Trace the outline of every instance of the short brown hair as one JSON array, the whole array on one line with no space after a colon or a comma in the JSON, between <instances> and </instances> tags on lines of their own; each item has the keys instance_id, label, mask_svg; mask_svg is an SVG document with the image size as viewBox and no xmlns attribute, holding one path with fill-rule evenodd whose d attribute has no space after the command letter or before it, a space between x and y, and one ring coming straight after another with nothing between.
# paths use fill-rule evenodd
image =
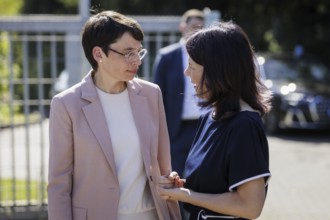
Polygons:
<instances>
[{"instance_id":1,"label":"short brown hair","mask_svg":"<svg viewBox=\"0 0 330 220\"><path fill-rule=\"evenodd\" d=\"M191 9L189 10L188 10L183 14L181 18L181 22L188 23L190 19L194 18L198 18L199 19L204 20L204 15L203 11L202 11L198 9Z\"/></svg>"},{"instance_id":2,"label":"short brown hair","mask_svg":"<svg viewBox=\"0 0 330 220\"><path fill-rule=\"evenodd\" d=\"M104 53L108 55L108 45L115 42L119 38L125 33L128 32L132 35L133 38L139 41L143 41L144 35L143 31L141 27L137 21L120 13L113 11L103 11L92 16L88 19L84 26L82 30L82 44L84 51L86 57L89 62L94 70L96 72L98 68L98 64L95 60L92 54L92 51L95 46L101 47Z\"/></svg>"}]
</instances>

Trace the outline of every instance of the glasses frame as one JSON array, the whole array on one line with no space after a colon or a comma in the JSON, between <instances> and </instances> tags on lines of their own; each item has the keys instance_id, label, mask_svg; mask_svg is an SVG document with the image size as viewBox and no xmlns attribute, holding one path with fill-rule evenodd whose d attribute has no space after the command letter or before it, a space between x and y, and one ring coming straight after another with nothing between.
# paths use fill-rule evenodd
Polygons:
<instances>
[{"instance_id":1,"label":"glasses frame","mask_svg":"<svg viewBox=\"0 0 330 220\"><path fill-rule=\"evenodd\" d=\"M138 52L137 53L133 51L131 51L125 54L113 49L109 47L108 46L108 50L109 50L118 54L124 57L126 61L131 63L134 62L134 59L137 58L136 55L138 56L140 62L144 58L147 53L147 49L142 49Z\"/></svg>"}]
</instances>

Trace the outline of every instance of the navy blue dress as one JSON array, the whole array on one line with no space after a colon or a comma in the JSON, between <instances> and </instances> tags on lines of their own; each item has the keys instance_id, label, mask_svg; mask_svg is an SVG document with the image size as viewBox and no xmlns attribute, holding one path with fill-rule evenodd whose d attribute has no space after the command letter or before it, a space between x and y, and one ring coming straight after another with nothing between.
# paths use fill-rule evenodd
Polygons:
<instances>
[{"instance_id":1,"label":"navy blue dress","mask_svg":"<svg viewBox=\"0 0 330 220\"><path fill-rule=\"evenodd\" d=\"M246 111L242 111L231 117L222 121L216 121L211 118L210 113L201 117L199 127L187 160L185 165L186 181L185 187L197 192L218 194L236 190L237 186L254 179L263 177L267 180L270 177L268 143L261 118L257 112ZM190 219L221 219L220 216L224 216L224 219L232 218L239 219L244 218L236 218L213 212L204 208L191 205L192 204L184 204L185 209L190 213ZM209 218L204 217L209 215Z\"/></svg>"}]
</instances>

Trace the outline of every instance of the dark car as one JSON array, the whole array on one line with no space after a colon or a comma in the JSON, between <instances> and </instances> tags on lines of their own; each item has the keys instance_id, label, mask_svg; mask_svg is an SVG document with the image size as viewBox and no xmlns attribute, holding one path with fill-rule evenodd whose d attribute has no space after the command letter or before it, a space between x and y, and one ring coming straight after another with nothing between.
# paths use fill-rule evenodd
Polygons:
<instances>
[{"instance_id":1,"label":"dark car","mask_svg":"<svg viewBox=\"0 0 330 220\"><path fill-rule=\"evenodd\" d=\"M297 58L290 55L258 54L257 58L260 68L260 72L266 86L273 92L272 109L264 118L265 126L269 133L274 133L287 128L308 129L330 129L330 72L329 68L317 60L312 58L304 57Z\"/></svg>"}]
</instances>

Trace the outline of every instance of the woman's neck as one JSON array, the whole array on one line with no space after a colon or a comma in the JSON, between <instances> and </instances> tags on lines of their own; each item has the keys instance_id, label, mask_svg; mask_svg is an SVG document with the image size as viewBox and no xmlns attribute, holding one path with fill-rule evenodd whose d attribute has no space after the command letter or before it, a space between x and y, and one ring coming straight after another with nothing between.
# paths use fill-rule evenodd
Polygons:
<instances>
[{"instance_id":1,"label":"woman's neck","mask_svg":"<svg viewBox=\"0 0 330 220\"><path fill-rule=\"evenodd\" d=\"M96 87L103 91L107 93L113 94L117 94L123 92L126 88L126 82L122 81L117 81L115 82L105 78L102 78L99 73L94 73L93 80Z\"/></svg>"}]
</instances>

